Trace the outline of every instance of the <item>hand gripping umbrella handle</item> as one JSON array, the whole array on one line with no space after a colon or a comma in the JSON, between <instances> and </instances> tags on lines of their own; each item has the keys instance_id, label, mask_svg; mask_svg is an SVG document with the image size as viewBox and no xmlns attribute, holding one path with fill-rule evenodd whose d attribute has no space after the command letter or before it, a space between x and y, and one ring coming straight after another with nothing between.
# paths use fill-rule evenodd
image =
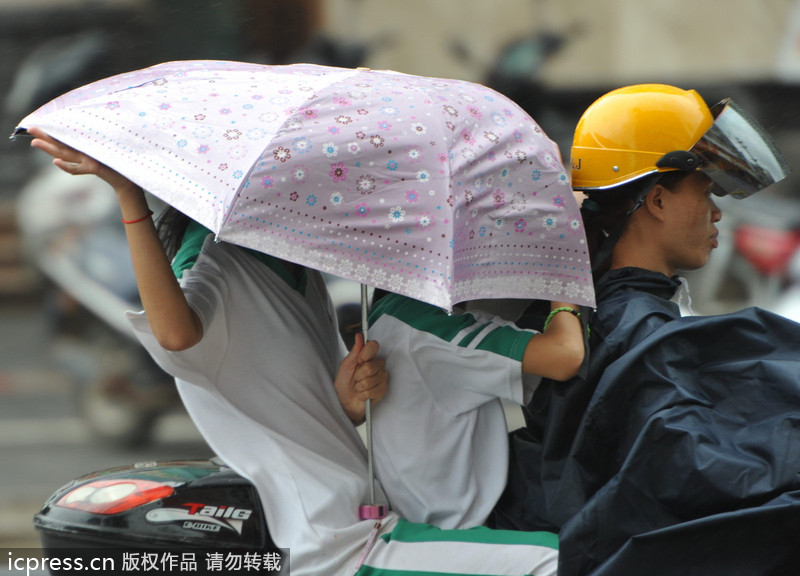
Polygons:
<instances>
[{"instance_id":1,"label":"hand gripping umbrella handle","mask_svg":"<svg viewBox=\"0 0 800 576\"><path fill-rule=\"evenodd\" d=\"M376 505L375 500L375 484L373 450L372 439L372 427L371 400L367 399L365 406L365 428L369 485L369 504L359 506L359 515L360 519L379 519L384 517L386 513L386 509L385 505ZM367 285L361 284L361 330L366 343L368 334L368 298Z\"/></svg>"}]
</instances>

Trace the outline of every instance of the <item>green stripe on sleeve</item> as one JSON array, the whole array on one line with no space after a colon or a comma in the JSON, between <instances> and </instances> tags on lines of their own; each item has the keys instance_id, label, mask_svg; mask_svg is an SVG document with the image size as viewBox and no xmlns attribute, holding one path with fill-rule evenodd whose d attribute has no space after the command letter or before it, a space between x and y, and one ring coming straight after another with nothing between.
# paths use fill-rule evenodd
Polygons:
<instances>
[{"instance_id":1,"label":"green stripe on sleeve","mask_svg":"<svg viewBox=\"0 0 800 576\"><path fill-rule=\"evenodd\" d=\"M459 313L449 314L441 308L391 292L382 298L372 307L369 317L370 326L385 314L394 317L419 331L427 333L452 343L459 334L463 334L459 341L455 342L458 346L466 348L478 337L482 338L475 348L495 353L521 362L527 345L535 333L531 331L519 329L511 325L497 326L485 334L480 333L489 325L478 321L472 313Z\"/></svg>"},{"instance_id":2,"label":"green stripe on sleeve","mask_svg":"<svg viewBox=\"0 0 800 576\"><path fill-rule=\"evenodd\" d=\"M381 316L387 315L392 316L420 331L426 332L446 341L452 341L462 330L476 324L475 318L470 314L456 314L450 315L445 311L435 306L397 294L391 293L381 298L372 308L369 315L369 323L372 324Z\"/></svg>"},{"instance_id":3,"label":"green stripe on sleeve","mask_svg":"<svg viewBox=\"0 0 800 576\"><path fill-rule=\"evenodd\" d=\"M521 362L522 360L528 343L535 334L534 332L521 330L511 326L501 326L496 328L481 341L476 348L480 350L484 350L497 353Z\"/></svg>"}]
</instances>

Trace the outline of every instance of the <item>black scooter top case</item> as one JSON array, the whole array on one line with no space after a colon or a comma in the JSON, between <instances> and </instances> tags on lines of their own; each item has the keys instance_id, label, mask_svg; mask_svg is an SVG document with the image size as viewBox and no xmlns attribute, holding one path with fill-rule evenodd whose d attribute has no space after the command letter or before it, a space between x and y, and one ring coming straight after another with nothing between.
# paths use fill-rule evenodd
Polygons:
<instances>
[{"instance_id":1,"label":"black scooter top case","mask_svg":"<svg viewBox=\"0 0 800 576\"><path fill-rule=\"evenodd\" d=\"M71 548L93 549L102 548L147 549L211 549L259 551L277 550L269 534L257 493L253 485L216 459L192 461L147 462L99 471L73 480L55 492L34 517L34 524L45 550Z\"/></svg>"}]
</instances>

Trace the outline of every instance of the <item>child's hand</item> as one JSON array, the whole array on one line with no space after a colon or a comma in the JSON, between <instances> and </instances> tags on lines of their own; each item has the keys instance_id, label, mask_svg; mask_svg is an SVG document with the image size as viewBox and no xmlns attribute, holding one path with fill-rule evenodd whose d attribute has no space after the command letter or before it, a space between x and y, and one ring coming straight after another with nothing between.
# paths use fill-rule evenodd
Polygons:
<instances>
[{"instance_id":1,"label":"child's hand","mask_svg":"<svg viewBox=\"0 0 800 576\"><path fill-rule=\"evenodd\" d=\"M334 384L341 404L346 414L355 425L361 424L365 419L367 398L371 400L373 405L382 399L388 391L388 373L385 369L385 363L383 359L377 358L379 347L377 342L371 341L364 343L363 335L357 333L354 345L349 354L342 361Z\"/></svg>"}]
</instances>

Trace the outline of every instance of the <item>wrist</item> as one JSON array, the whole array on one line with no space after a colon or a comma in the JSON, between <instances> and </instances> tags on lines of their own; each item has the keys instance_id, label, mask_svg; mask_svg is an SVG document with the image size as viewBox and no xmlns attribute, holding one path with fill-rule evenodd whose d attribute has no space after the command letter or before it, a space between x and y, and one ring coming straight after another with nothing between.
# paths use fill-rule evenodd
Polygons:
<instances>
[{"instance_id":1,"label":"wrist","mask_svg":"<svg viewBox=\"0 0 800 576\"><path fill-rule=\"evenodd\" d=\"M132 224L136 224L144 221L150 219L153 215L153 211L148 208L145 213L141 216L137 218L131 219L127 219L123 216L121 219L122 223L127 225Z\"/></svg>"},{"instance_id":2,"label":"wrist","mask_svg":"<svg viewBox=\"0 0 800 576\"><path fill-rule=\"evenodd\" d=\"M366 418L366 411L363 403L356 403L348 404L342 403L342 407L346 415L353 425L356 426L363 424Z\"/></svg>"},{"instance_id":3,"label":"wrist","mask_svg":"<svg viewBox=\"0 0 800 576\"><path fill-rule=\"evenodd\" d=\"M141 220L153 214L149 207L143 190L138 186L131 184L119 188L115 188L120 208L122 221L126 223Z\"/></svg>"}]
</instances>

